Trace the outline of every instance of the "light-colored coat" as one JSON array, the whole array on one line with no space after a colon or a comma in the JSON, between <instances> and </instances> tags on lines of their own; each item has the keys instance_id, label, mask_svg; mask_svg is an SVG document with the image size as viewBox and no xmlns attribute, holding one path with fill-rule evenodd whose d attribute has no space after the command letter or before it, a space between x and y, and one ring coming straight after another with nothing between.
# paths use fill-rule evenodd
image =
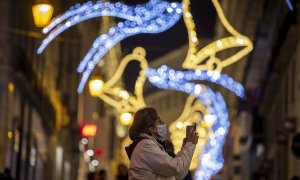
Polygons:
<instances>
[{"instance_id":1,"label":"light-colored coat","mask_svg":"<svg viewBox=\"0 0 300 180\"><path fill-rule=\"evenodd\" d=\"M195 145L190 142L186 143L174 158L168 155L162 146L156 141L154 137L144 134L142 135L147 138L140 141L135 148L132 155L129 170L129 179L132 180L176 180L183 179L186 175L188 171L195 148Z\"/></svg>"}]
</instances>

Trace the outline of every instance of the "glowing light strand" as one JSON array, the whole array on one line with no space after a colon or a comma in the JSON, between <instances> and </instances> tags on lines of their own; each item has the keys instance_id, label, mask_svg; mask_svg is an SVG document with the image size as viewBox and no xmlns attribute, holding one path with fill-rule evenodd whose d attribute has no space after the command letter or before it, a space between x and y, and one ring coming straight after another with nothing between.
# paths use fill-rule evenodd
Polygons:
<instances>
[{"instance_id":1,"label":"glowing light strand","mask_svg":"<svg viewBox=\"0 0 300 180\"><path fill-rule=\"evenodd\" d=\"M203 179L208 180L211 176L217 174L222 167L224 162L222 154L222 148L225 141L229 126L230 126L226 105L220 93L216 93L212 91L208 86L201 85L202 89L199 93L195 94L195 88L198 84L193 83L189 82L175 81L169 78L162 78L158 81L150 77L159 77L160 73L154 69L148 68L146 72L147 76L151 83L159 88L169 90L175 90L183 92L189 94L193 94L201 102L205 105L209 113L217 117L211 129L212 133L209 137L208 142L204 149L203 148L203 153L200 158L201 163L195 175L196 179Z\"/></svg>"},{"instance_id":2,"label":"glowing light strand","mask_svg":"<svg viewBox=\"0 0 300 180\"><path fill-rule=\"evenodd\" d=\"M143 93L143 89L146 78L145 69L148 68L148 63L146 59L145 60L146 53L143 48L137 47L132 51L134 52L124 57L121 62L113 77L103 84L103 89L96 95L106 103L117 109L119 113L135 113L139 109L146 106L144 100ZM138 77L136 81L134 94L131 94L121 87L116 86L116 84L122 76L127 64L132 61L138 61L141 69Z\"/></svg>"},{"instance_id":3,"label":"glowing light strand","mask_svg":"<svg viewBox=\"0 0 300 180\"><path fill-rule=\"evenodd\" d=\"M108 34L103 34L95 40L95 42L78 67L78 72L83 72L82 78L78 88L78 92L81 93L89 76L93 69L99 62L102 58L109 50L111 48L116 44L127 37L142 33L159 33L164 31L168 29L174 25L181 17L181 13L180 4L175 5L177 6L171 6L162 14L157 17L157 18L150 21L143 22L143 24L139 25L134 22L128 21L123 22L125 23L118 23L117 27L114 27L110 29Z\"/></svg>"},{"instance_id":4,"label":"glowing light strand","mask_svg":"<svg viewBox=\"0 0 300 180\"><path fill-rule=\"evenodd\" d=\"M199 160L203 148L207 142L208 138L208 136L210 133L210 125L200 120L203 119L208 113L206 107L197 99L193 95L189 95L186 102L183 110L182 113L179 118L171 123L169 127L170 137L171 140L174 146L175 153L177 153L181 148L183 139L185 138L186 134L184 126L196 123L197 125L197 130L195 130L199 133L199 137L198 144L196 145L196 149L197 149L194 153L190 167L191 170L194 170L198 168ZM200 85L196 85L195 89L200 86L201 87Z\"/></svg>"},{"instance_id":5,"label":"glowing light strand","mask_svg":"<svg viewBox=\"0 0 300 180\"><path fill-rule=\"evenodd\" d=\"M293 11L294 9L294 8L290 0L285 0L286 3L290 11Z\"/></svg>"},{"instance_id":6,"label":"glowing light strand","mask_svg":"<svg viewBox=\"0 0 300 180\"><path fill-rule=\"evenodd\" d=\"M221 72L223 68L228 66L236 62L245 56L253 49L253 45L251 41L248 37L242 35L233 28L228 21L225 16L221 6L217 0L211 0L216 10L222 24L225 28L232 36L220 39L211 43L205 47L200 50L198 48L198 44L199 42L196 31L196 28L190 8L190 0L183 0L183 17L188 31L189 43L189 47L187 55L182 66L186 69L203 70L212 70ZM232 47L243 47L240 51L224 59L217 58L216 53ZM205 64L202 63L207 60Z\"/></svg>"},{"instance_id":7,"label":"glowing light strand","mask_svg":"<svg viewBox=\"0 0 300 180\"><path fill-rule=\"evenodd\" d=\"M226 74L222 74L218 72L210 71L203 71L199 70L193 71L176 71L172 69L167 66L164 65L157 69L157 70L149 68L148 71L148 77L151 83L152 82L159 82L170 81L170 83L186 83L193 81L197 80L202 81L206 81L211 82L215 84L221 85L223 87L236 94L238 97L245 98L245 91L243 87L240 83L237 82ZM187 84L187 87L182 87L188 89L183 91L189 91L191 87Z\"/></svg>"},{"instance_id":8,"label":"glowing light strand","mask_svg":"<svg viewBox=\"0 0 300 180\"><path fill-rule=\"evenodd\" d=\"M78 67L78 72L83 73L81 81L78 87L78 93L82 92L86 82L94 67L111 48L116 44L127 37L142 33L160 33L170 28L180 19L182 11L181 3L169 3L159 0L151 0L144 5L139 5L132 7L119 3L114 4L110 3L103 3L99 1L95 4L90 2L86 3L81 6L78 4L69 11L54 20L49 26L44 29L44 32L49 32L49 30L53 29L50 33L47 38L43 40L41 45L38 49L38 53L42 53L42 52L52 40L65 30L78 23L91 18L104 15L108 15L120 17L126 19L130 19L123 22L119 22L117 26L113 27L105 34L103 34L97 38L88 52ZM67 20L63 25L59 24L66 20Z\"/></svg>"},{"instance_id":9,"label":"glowing light strand","mask_svg":"<svg viewBox=\"0 0 300 180\"><path fill-rule=\"evenodd\" d=\"M44 39L41 46L39 47L38 52L39 54L43 52L47 45L56 37L64 31L72 26L77 24L88 19L94 18L102 16L110 16L117 17L131 21L141 24L144 21L148 21L154 18L159 14L161 14L171 5L165 2L161 2L161 0L151 0L145 5L130 6L120 3L115 3L103 2L99 1L95 4L88 2L82 5L83 6L78 5L78 8L75 9L73 8L62 15L58 17L42 30L45 34L51 31L48 37ZM57 27L54 29L52 28Z\"/></svg>"},{"instance_id":10,"label":"glowing light strand","mask_svg":"<svg viewBox=\"0 0 300 180\"><path fill-rule=\"evenodd\" d=\"M58 17L47 26L43 30L44 33L48 33L50 31L59 24L66 20L74 18L79 22L82 22L79 20L85 16L93 17L91 16L95 14L95 17L104 16L111 16L138 22L142 20L148 20L160 13L160 11L163 12L167 3L161 0L150 0L149 2L142 5L131 6L118 2L114 3L98 1L95 3L90 1L85 3L81 5L77 4L73 6L66 12Z\"/></svg>"}]
</instances>

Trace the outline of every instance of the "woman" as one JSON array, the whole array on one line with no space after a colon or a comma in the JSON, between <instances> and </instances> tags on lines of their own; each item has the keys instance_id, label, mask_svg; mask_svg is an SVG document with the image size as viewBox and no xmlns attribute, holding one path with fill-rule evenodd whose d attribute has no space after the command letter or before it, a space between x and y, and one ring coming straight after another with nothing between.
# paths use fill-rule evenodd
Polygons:
<instances>
[{"instance_id":1,"label":"woman","mask_svg":"<svg viewBox=\"0 0 300 180\"><path fill-rule=\"evenodd\" d=\"M134 120L132 125L129 130L129 136L133 142L130 146L126 148L127 153L130 159L129 175L129 179L134 180L155 180L166 179L168 180L183 179L186 175L188 171L195 148L195 146L198 142L198 135L195 131L189 132L184 142L181 149L175 157L171 157L166 151L163 144L158 142L162 142L166 139L167 131L168 133L167 126L163 122L158 115L156 109L147 107L136 112L134 116Z\"/></svg>"}]
</instances>

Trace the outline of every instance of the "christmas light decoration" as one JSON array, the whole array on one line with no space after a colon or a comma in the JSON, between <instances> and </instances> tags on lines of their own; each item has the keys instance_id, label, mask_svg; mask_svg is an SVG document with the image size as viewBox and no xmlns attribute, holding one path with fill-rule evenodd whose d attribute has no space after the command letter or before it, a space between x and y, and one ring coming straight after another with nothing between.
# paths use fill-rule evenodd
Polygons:
<instances>
[{"instance_id":1,"label":"christmas light decoration","mask_svg":"<svg viewBox=\"0 0 300 180\"><path fill-rule=\"evenodd\" d=\"M285 0L286 3L290 11L293 11L294 9L292 4L290 0Z\"/></svg>"},{"instance_id":2,"label":"christmas light decoration","mask_svg":"<svg viewBox=\"0 0 300 180\"><path fill-rule=\"evenodd\" d=\"M190 82L178 81L173 79L168 76L166 72L166 68L152 69L148 68L146 72L148 78L151 83L157 87L162 89L171 90L175 90L194 95L206 108L208 113L211 117L215 117L210 132L207 136L207 142L202 150L202 154L200 156L200 163L199 168L196 172L195 179L209 179L213 175L217 173L222 167L224 162L222 154L222 148L230 125L226 105L223 98L220 93L216 93L212 91L209 87L203 85ZM164 77L158 79L152 77ZM175 127L170 127L170 130ZM201 91L197 90L201 88Z\"/></svg>"},{"instance_id":3,"label":"christmas light decoration","mask_svg":"<svg viewBox=\"0 0 300 180\"><path fill-rule=\"evenodd\" d=\"M93 95L98 97L108 104L117 109L119 113L123 114L124 113L135 113L139 109L146 106L144 100L143 93L143 89L146 78L145 69L149 68L148 67L148 63L145 58L146 52L143 48L139 47L134 49L132 53L124 57L114 75L111 79L106 82L101 83L101 91L94 91ZM135 89L134 94L132 94L121 87L116 85L116 84L122 76L125 69L129 62L138 60L141 69L135 85ZM95 79L91 80L95 82Z\"/></svg>"},{"instance_id":4,"label":"christmas light decoration","mask_svg":"<svg viewBox=\"0 0 300 180\"><path fill-rule=\"evenodd\" d=\"M82 5L77 4L61 16L57 18L48 26L44 28L43 32L46 33L50 32L47 38L43 40L41 45L38 49L38 53L42 53L43 51L51 41L61 33L70 27L83 21L91 18L103 16L112 16L125 19L125 22L119 22L117 26L113 27L105 34L100 35L94 42L89 51L81 62L77 70L83 75L77 91L81 93L90 74L94 68L102 58L113 46L127 37L143 33L160 33L170 28L180 19L182 12L181 4L173 2L174 3L167 3L166 1L156 0L152 0L144 5L131 6L127 6L121 3L104 3L100 1L94 4L91 1Z\"/></svg>"},{"instance_id":5,"label":"christmas light decoration","mask_svg":"<svg viewBox=\"0 0 300 180\"><path fill-rule=\"evenodd\" d=\"M198 100L192 95L190 95L187 99L184 109L182 113L179 118L171 123L169 127L170 137L171 140L174 146L175 153L177 153L181 148L182 142L186 135L186 126L195 123L197 124L197 130L196 130L199 134L199 138L193 158L191 162L190 168L191 170L195 170L198 166L199 162L199 158L202 153L202 149L203 149L207 142L209 132L210 134L210 128L212 127L205 123L204 118L205 115L208 114L206 107Z\"/></svg>"},{"instance_id":6,"label":"christmas light decoration","mask_svg":"<svg viewBox=\"0 0 300 180\"><path fill-rule=\"evenodd\" d=\"M149 2L143 5L129 6L125 4L118 2L114 3L98 1L96 2L89 1L81 5L77 4L73 6L66 12L58 17L53 21L49 25L43 29L43 33L47 33L57 26L64 22L64 21L68 22L68 20L77 20L73 23L77 24L85 20L97 17L104 16L109 16L116 17L132 21L140 22L143 20L149 20L158 14L156 13L161 14L167 7L169 4L161 0L150 0Z\"/></svg>"},{"instance_id":7,"label":"christmas light decoration","mask_svg":"<svg viewBox=\"0 0 300 180\"><path fill-rule=\"evenodd\" d=\"M189 47L187 55L182 66L187 70L181 71L175 70L163 65L157 69L148 68L148 64L145 58L146 53L144 49L137 48L122 60L114 76L108 81L98 85L92 94L98 97L108 104L117 109L119 113L133 113L146 105L143 96L143 88L146 78L154 85L161 89L181 91L190 95L187 100L185 107L180 117L170 125L171 137L177 152L178 148L178 143L184 136L184 128L187 124L196 122L198 126L197 130L201 138L197 147L196 155L201 157L198 161L194 159L192 163L193 170L198 167L195 177L197 179L208 179L219 171L223 165L222 148L230 125L226 105L220 93L215 92L206 85L194 83L196 81L201 83L205 81L214 84L220 85L234 93L239 97L245 98L245 94L243 86L235 81L227 75L220 73L224 68L238 61L248 54L253 48L251 40L238 32L230 25L223 12L218 0L211 0L216 10L222 24L231 36L219 39L200 49L197 47L199 42L195 28L196 28L190 8L190 0L183 0L183 10L180 3L171 3L161 0L151 0L143 5L130 6L120 3L104 3L100 1L95 3L89 2L82 5L77 4L64 14L55 19L48 27L44 28L43 32L50 34L42 43L37 52L41 53L45 48L55 37L68 28L85 20L101 16L112 16L124 19L124 21L119 23L105 34L100 35L96 40L78 67L77 71L82 74L82 78L78 88L78 93L82 92L86 82L93 69L107 52L117 43L128 37L142 33L158 33L166 30L174 25L180 19L182 12L187 29L189 40ZM140 74L136 81L134 94L131 94L121 87L117 87L116 83L121 77L127 64L133 60L140 62L141 69ZM226 58L221 58L216 55L221 51L235 47L240 49L238 52Z\"/></svg>"},{"instance_id":8,"label":"christmas light decoration","mask_svg":"<svg viewBox=\"0 0 300 180\"><path fill-rule=\"evenodd\" d=\"M149 74L148 79L149 77L150 82L157 82L166 81L166 78L171 78L169 79L173 81L179 83L198 80L203 81L207 81L216 84L220 85L234 93L239 97L243 98L245 97L244 90L243 86L239 83L235 81L230 77L228 75L219 73L220 72L212 71L203 71L199 70L193 71L176 71L172 69L167 66L163 65L157 70L158 74L154 73L150 73L155 69L149 69ZM181 87L185 91L189 91L190 86L188 84L187 87ZM201 91L200 87L194 92L196 96L198 92L202 92ZM165 87L160 87L163 88Z\"/></svg>"},{"instance_id":9,"label":"christmas light decoration","mask_svg":"<svg viewBox=\"0 0 300 180\"><path fill-rule=\"evenodd\" d=\"M122 113L120 116L120 120L119 120L122 125L124 126L128 126L132 124L133 120L133 115L131 113L125 112L127 113Z\"/></svg>"},{"instance_id":10,"label":"christmas light decoration","mask_svg":"<svg viewBox=\"0 0 300 180\"><path fill-rule=\"evenodd\" d=\"M186 69L201 70L212 70L216 71L221 72L223 68L228 66L243 58L245 56L253 49L253 45L251 41L248 37L242 35L233 28L230 24L226 18L222 9L218 1L219 0L211 0L217 12L219 18L222 24L225 28L232 36L220 39L211 43L205 47L200 50L198 48L198 44L199 42L196 31L196 28L190 8L190 0L183 0L183 16L188 32L189 42L189 46L188 53L184 62L182 66ZM216 53L231 48L235 47L243 47L239 52L223 60L217 57L216 58ZM207 60L205 64L200 64L205 62Z\"/></svg>"}]
</instances>

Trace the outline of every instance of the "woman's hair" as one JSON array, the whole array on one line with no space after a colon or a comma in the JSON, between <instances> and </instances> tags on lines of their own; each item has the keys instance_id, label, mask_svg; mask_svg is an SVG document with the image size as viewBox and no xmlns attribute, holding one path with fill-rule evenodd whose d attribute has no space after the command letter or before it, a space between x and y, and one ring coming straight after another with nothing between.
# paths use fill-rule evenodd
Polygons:
<instances>
[{"instance_id":1,"label":"woman's hair","mask_svg":"<svg viewBox=\"0 0 300 180\"><path fill-rule=\"evenodd\" d=\"M133 122L130 128L129 129L129 136L131 140L135 140L139 135L141 133L150 133L149 130L149 128L153 126L158 118L157 110L151 107L146 107L144 108L139 110L135 113Z\"/></svg>"}]
</instances>

